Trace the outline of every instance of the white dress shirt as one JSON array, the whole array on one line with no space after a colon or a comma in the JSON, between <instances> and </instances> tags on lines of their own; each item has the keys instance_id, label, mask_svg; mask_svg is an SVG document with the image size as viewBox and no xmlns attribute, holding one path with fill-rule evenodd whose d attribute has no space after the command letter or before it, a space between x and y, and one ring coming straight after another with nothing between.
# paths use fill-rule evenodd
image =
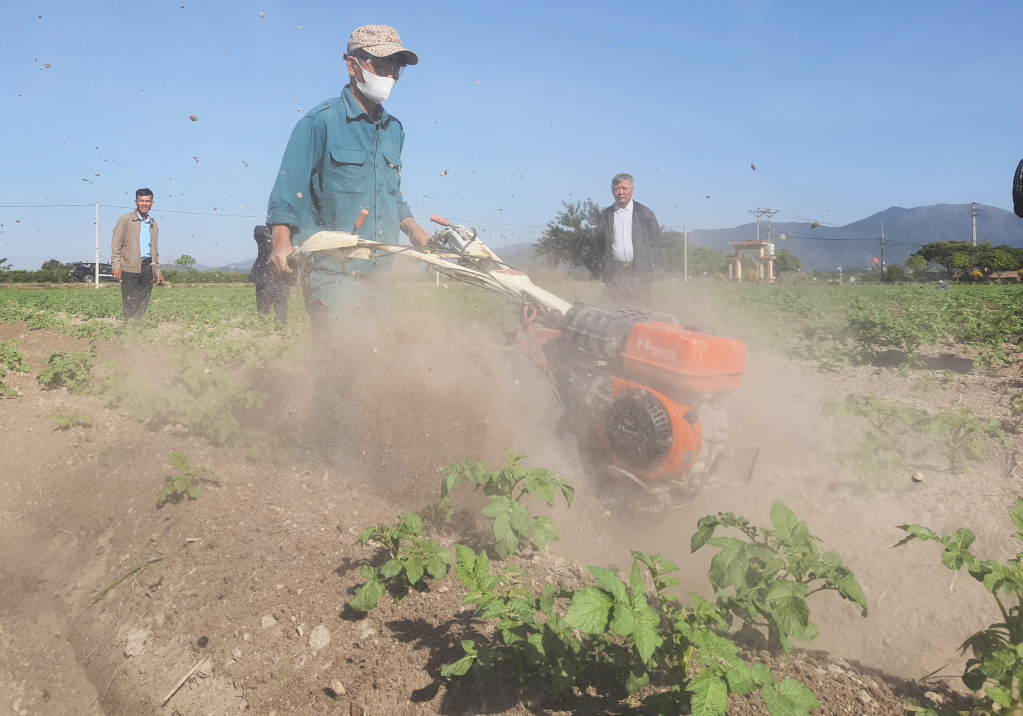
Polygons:
<instances>
[{"instance_id":1,"label":"white dress shirt","mask_svg":"<svg viewBox=\"0 0 1023 716\"><path fill-rule=\"evenodd\" d=\"M614 237L611 254L614 261L625 262L633 261L634 256L632 234L633 208L633 202L631 199L625 208L617 207L614 212Z\"/></svg>"}]
</instances>

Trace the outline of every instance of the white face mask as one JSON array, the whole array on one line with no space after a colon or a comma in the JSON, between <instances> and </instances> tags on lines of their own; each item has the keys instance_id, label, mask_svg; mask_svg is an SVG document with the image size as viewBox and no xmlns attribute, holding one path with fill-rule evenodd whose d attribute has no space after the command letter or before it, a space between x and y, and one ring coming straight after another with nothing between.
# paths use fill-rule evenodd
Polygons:
<instances>
[{"instance_id":1,"label":"white face mask","mask_svg":"<svg viewBox=\"0 0 1023 716\"><path fill-rule=\"evenodd\" d=\"M357 60L362 68L365 82L359 82L357 78L356 83L357 87L368 100L376 104L381 104L386 100L395 84L395 80L390 77L384 77L374 74L364 66Z\"/></svg>"}]
</instances>

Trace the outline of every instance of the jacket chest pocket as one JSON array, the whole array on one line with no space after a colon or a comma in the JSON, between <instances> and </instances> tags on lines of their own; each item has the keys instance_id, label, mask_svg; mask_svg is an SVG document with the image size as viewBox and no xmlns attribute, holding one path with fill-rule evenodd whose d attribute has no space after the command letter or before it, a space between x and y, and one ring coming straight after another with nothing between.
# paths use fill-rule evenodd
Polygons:
<instances>
[{"instance_id":1,"label":"jacket chest pocket","mask_svg":"<svg viewBox=\"0 0 1023 716\"><path fill-rule=\"evenodd\" d=\"M368 153L365 149L331 148L329 152L330 160L330 179L336 190L348 193L362 194L368 191L371 185L372 166L368 165Z\"/></svg>"},{"instance_id":2,"label":"jacket chest pocket","mask_svg":"<svg viewBox=\"0 0 1023 716\"><path fill-rule=\"evenodd\" d=\"M380 169L383 177L382 185L381 189L392 196L397 196L400 186L401 158L399 154L386 151L382 153L384 161L384 166Z\"/></svg>"}]
</instances>

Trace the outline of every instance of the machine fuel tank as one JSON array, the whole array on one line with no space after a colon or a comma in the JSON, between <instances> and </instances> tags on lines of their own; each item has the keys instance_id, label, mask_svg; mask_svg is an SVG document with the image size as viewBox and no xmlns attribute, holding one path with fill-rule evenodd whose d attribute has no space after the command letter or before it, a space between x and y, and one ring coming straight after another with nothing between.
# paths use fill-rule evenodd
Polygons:
<instances>
[{"instance_id":1,"label":"machine fuel tank","mask_svg":"<svg viewBox=\"0 0 1023 716\"><path fill-rule=\"evenodd\" d=\"M684 327L655 322L633 324L622 353L625 370L634 375L647 377L683 390L701 393L712 393L735 390L740 387L746 368L746 350L743 342L688 330Z\"/></svg>"}]
</instances>

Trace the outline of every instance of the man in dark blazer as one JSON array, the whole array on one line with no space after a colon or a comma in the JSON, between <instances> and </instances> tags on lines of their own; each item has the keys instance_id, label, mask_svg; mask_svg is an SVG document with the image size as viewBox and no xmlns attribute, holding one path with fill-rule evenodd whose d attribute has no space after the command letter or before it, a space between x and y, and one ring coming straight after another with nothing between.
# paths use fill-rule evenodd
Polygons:
<instances>
[{"instance_id":1,"label":"man in dark blazer","mask_svg":"<svg viewBox=\"0 0 1023 716\"><path fill-rule=\"evenodd\" d=\"M649 208L633 200L634 184L632 175L620 173L612 179L612 192L616 203L602 210L600 223L597 229L597 246L603 255L603 280L612 290L620 301L638 306L650 307L652 274L660 258L662 235L656 216Z\"/></svg>"}]
</instances>

